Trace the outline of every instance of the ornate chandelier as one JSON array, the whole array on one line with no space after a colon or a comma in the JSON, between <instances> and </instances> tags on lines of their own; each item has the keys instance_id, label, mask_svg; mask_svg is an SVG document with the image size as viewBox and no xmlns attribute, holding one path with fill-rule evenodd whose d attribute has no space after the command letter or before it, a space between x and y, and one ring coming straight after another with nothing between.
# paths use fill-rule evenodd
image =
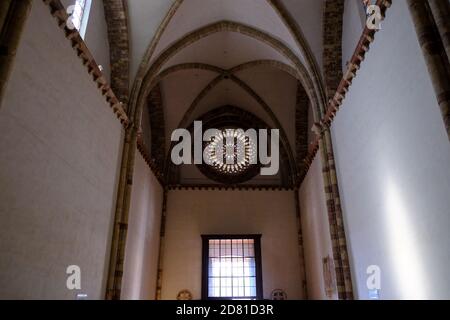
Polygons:
<instances>
[{"instance_id":1,"label":"ornate chandelier","mask_svg":"<svg viewBox=\"0 0 450 320\"><path fill-rule=\"evenodd\" d=\"M247 170L252 163L252 159L257 156L257 146L256 142L248 136L246 136L242 130L232 129L223 129L219 135L214 137L213 141L206 146L204 151L207 164L217 171L227 174L239 174Z\"/></svg>"}]
</instances>

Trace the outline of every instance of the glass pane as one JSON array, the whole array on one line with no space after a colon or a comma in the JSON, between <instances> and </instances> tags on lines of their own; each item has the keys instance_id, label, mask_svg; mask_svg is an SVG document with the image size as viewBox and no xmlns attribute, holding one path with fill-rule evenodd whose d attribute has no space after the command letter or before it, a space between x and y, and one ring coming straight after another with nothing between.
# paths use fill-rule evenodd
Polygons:
<instances>
[{"instance_id":1,"label":"glass pane","mask_svg":"<svg viewBox=\"0 0 450 320\"><path fill-rule=\"evenodd\" d=\"M256 267L254 249L254 239L211 239L209 243L208 289L210 297L236 298L256 298Z\"/></svg>"},{"instance_id":2,"label":"glass pane","mask_svg":"<svg viewBox=\"0 0 450 320\"><path fill-rule=\"evenodd\" d=\"M209 257L219 257L219 250L218 250L219 248L217 244L215 243L211 243L211 241L210 240L209 249Z\"/></svg>"},{"instance_id":3,"label":"glass pane","mask_svg":"<svg viewBox=\"0 0 450 320\"><path fill-rule=\"evenodd\" d=\"M253 240L250 242L248 242L244 244L244 256L247 257L254 257L255 255L253 248Z\"/></svg>"},{"instance_id":4,"label":"glass pane","mask_svg":"<svg viewBox=\"0 0 450 320\"><path fill-rule=\"evenodd\" d=\"M243 241L241 240L233 240L232 247L233 245L233 257L242 257L243 255Z\"/></svg>"},{"instance_id":5,"label":"glass pane","mask_svg":"<svg viewBox=\"0 0 450 320\"><path fill-rule=\"evenodd\" d=\"M221 276L224 277L229 277L232 275L231 270L231 259L227 258L222 258L221 261Z\"/></svg>"},{"instance_id":6,"label":"glass pane","mask_svg":"<svg viewBox=\"0 0 450 320\"><path fill-rule=\"evenodd\" d=\"M212 258L210 259L209 268L209 276L216 277L220 277L220 266L221 266L219 258Z\"/></svg>"},{"instance_id":7,"label":"glass pane","mask_svg":"<svg viewBox=\"0 0 450 320\"><path fill-rule=\"evenodd\" d=\"M220 287L213 287L211 288L210 286L209 292L209 296L212 297L220 297Z\"/></svg>"}]
</instances>

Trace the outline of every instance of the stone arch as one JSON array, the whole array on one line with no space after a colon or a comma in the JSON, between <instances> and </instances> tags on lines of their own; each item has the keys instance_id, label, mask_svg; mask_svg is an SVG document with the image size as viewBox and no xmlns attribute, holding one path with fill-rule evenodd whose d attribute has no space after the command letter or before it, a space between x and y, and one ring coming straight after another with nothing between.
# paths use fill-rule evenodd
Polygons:
<instances>
[{"instance_id":1,"label":"stone arch","mask_svg":"<svg viewBox=\"0 0 450 320\"><path fill-rule=\"evenodd\" d=\"M147 137L150 138L149 145L150 151L150 155L153 162L159 172L163 172L164 164L165 159L164 154L166 142L165 128L164 113L164 109L162 97L162 91L159 84L153 88L148 97L147 102L148 114L148 118L143 117L142 121L147 121L150 126L150 132L146 132L151 136Z\"/></svg>"},{"instance_id":2,"label":"stone arch","mask_svg":"<svg viewBox=\"0 0 450 320\"><path fill-rule=\"evenodd\" d=\"M297 83L296 101L295 120L295 148L297 163L299 178L300 181L306 173L306 165L304 161L308 154L308 129L309 123L309 101L306 93L300 83Z\"/></svg>"},{"instance_id":3,"label":"stone arch","mask_svg":"<svg viewBox=\"0 0 450 320\"><path fill-rule=\"evenodd\" d=\"M325 91L322 76L320 70L312 52L306 39L304 36L300 26L296 22L295 20L280 0L267 0L268 2L277 13L283 22L291 33L304 57L306 61L306 66L312 74L312 80L316 89L319 94L320 99L325 100ZM324 112L325 110L325 106L321 106L321 111Z\"/></svg>"},{"instance_id":4,"label":"stone arch","mask_svg":"<svg viewBox=\"0 0 450 320\"><path fill-rule=\"evenodd\" d=\"M324 102L317 93L314 87L313 83L300 59L282 42L261 31L240 23L228 21L221 21L203 27L199 29L195 30L179 40L163 52L153 63L143 80L139 95L132 97L130 117L134 118L139 117L140 110L144 99L148 95L149 91L155 84L156 75L167 61L177 53L188 46L208 36L218 32L236 32L247 36L262 42L271 47L292 62L296 69L301 76L301 81L310 99L315 107L315 118L320 119L321 112L324 108Z\"/></svg>"},{"instance_id":5,"label":"stone arch","mask_svg":"<svg viewBox=\"0 0 450 320\"><path fill-rule=\"evenodd\" d=\"M154 84L159 82L169 75L180 71L197 69L195 70L204 70L214 72L218 74L235 74L240 72L246 70L257 67L264 66L269 66L285 72L300 81L301 77L295 68L289 65L279 61L267 59L268 60L256 60L247 62L239 65L227 70L213 65L202 63L183 63L172 66L167 68L160 72L154 80Z\"/></svg>"},{"instance_id":6,"label":"stone arch","mask_svg":"<svg viewBox=\"0 0 450 320\"><path fill-rule=\"evenodd\" d=\"M206 112L200 116L200 119L203 123L205 131L208 128L219 128L223 125L229 125L231 123L245 130L249 128L260 129L271 129L271 127L257 116L254 114L239 107L228 105L223 105L225 106L218 107ZM281 180L282 186L288 188L293 186L288 180L294 173L291 163L289 162L288 151L285 147L290 145L281 137L280 160ZM171 161L167 160L167 183L169 186L175 184L170 178L177 177L180 167L173 165ZM212 172L206 164L198 167L202 173L209 178ZM255 166L250 173L242 178L246 181L255 176L259 170L259 166ZM213 177L212 180L224 183L227 177L216 174L214 179ZM193 131L193 120L184 128ZM237 181L233 181L229 183L234 185L240 182ZM209 170L210 175L204 173Z\"/></svg>"},{"instance_id":7,"label":"stone arch","mask_svg":"<svg viewBox=\"0 0 450 320\"><path fill-rule=\"evenodd\" d=\"M309 69L313 76L312 80L314 88L318 93L320 112L325 112L325 90L323 86L323 82L319 68L316 61L299 25L295 21L283 4L278 0L266 0L276 13L292 35L304 57L305 57L307 69ZM135 79L133 85L131 95L131 99L133 102L137 101L145 75L148 71L151 58L162 36L184 0L175 0L161 23L159 27L147 49L141 62ZM320 120L320 113L318 113L316 121Z\"/></svg>"},{"instance_id":8,"label":"stone arch","mask_svg":"<svg viewBox=\"0 0 450 320\"><path fill-rule=\"evenodd\" d=\"M132 89L131 94L131 98L134 102L134 97L139 93L142 82L145 75L148 69L151 58L160 40L166 29L173 17L176 13L178 9L185 0L174 0L172 5L166 14L163 20L159 26L155 34L146 50L142 60L140 63L137 73L134 80Z\"/></svg>"},{"instance_id":9,"label":"stone arch","mask_svg":"<svg viewBox=\"0 0 450 320\"><path fill-rule=\"evenodd\" d=\"M289 74L293 77L300 81L301 80L301 76L297 71L296 69L289 65L279 61L275 60L271 60L265 59L267 60L256 60L247 62L232 68L229 71L229 73L235 74L242 71L252 68L262 66L269 66L280 70L285 72Z\"/></svg>"},{"instance_id":10,"label":"stone arch","mask_svg":"<svg viewBox=\"0 0 450 320\"><path fill-rule=\"evenodd\" d=\"M268 115L277 128L279 128L281 141L287 153L287 155L292 174L290 184L294 185L296 184L298 175L292 148L288 140L287 135L283 127L269 105L246 83L234 75L229 75L229 79L235 83L256 101ZM193 101L188 109L184 114L177 128L188 128L190 117L202 99L208 95L220 82L224 80L224 75L219 75L206 85L196 97ZM166 167L165 171L167 174L167 171L170 166L170 153L174 144L172 143L169 149L166 159Z\"/></svg>"}]
</instances>

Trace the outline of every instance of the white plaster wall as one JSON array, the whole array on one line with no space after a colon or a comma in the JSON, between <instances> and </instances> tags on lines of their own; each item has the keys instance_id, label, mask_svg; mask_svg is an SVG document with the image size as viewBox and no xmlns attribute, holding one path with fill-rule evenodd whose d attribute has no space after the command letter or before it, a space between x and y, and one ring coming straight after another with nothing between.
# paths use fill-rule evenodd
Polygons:
<instances>
[{"instance_id":1,"label":"white plaster wall","mask_svg":"<svg viewBox=\"0 0 450 320\"><path fill-rule=\"evenodd\" d=\"M108 32L104 8L103 0L92 0L86 32L84 40L89 50L97 63L103 67L103 72L109 83L110 79L110 57L108 36ZM61 2L66 8L75 3L75 0L61 0Z\"/></svg>"},{"instance_id":2,"label":"white plaster wall","mask_svg":"<svg viewBox=\"0 0 450 320\"><path fill-rule=\"evenodd\" d=\"M126 244L124 272L121 299L128 300L151 300L155 299L158 262L160 235L160 228L162 208L163 190L161 186L140 154L136 154L136 159L133 183L127 240Z\"/></svg>"},{"instance_id":3,"label":"white plaster wall","mask_svg":"<svg viewBox=\"0 0 450 320\"><path fill-rule=\"evenodd\" d=\"M175 0L133 0L128 2L128 6L130 45L130 78L133 82L137 73L141 62L160 25L169 11L170 7L175 3Z\"/></svg>"},{"instance_id":4,"label":"white plaster wall","mask_svg":"<svg viewBox=\"0 0 450 320\"><path fill-rule=\"evenodd\" d=\"M74 299L78 292L87 293L90 299L100 299L104 297L117 181L117 174L120 161L122 134L121 126L62 32L42 1L34 1L30 17L26 25L22 42L18 49L16 61L0 112L0 298L37 299ZM66 267L74 264L81 267L81 291L69 291L66 287Z\"/></svg>"},{"instance_id":5,"label":"white plaster wall","mask_svg":"<svg viewBox=\"0 0 450 320\"><path fill-rule=\"evenodd\" d=\"M323 51L323 23L324 1L310 0L282 0L282 2L286 7L302 32L314 56L320 70L323 71L323 59L322 55Z\"/></svg>"},{"instance_id":6,"label":"white plaster wall","mask_svg":"<svg viewBox=\"0 0 450 320\"><path fill-rule=\"evenodd\" d=\"M163 267L162 299L175 299L180 290L187 289L192 292L194 299L201 299L202 244L201 235L206 234L261 234L263 285L264 298L269 299L272 290L281 288L286 291L289 299L302 299L302 282L297 241L297 225L295 213L295 199L293 191L169 191L168 198L166 233Z\"/></svg>"},{"instance_id":7,"label":"white plaster wall","mask_svg":"<svg viewBox=\"0 0 450 320\"><path fill-rule=\"evenodd\" d=\"M342 46L342 57L343 71L345 72L347 63L351 58L355 50L363 31L365 24L365 18L364 7L361 0L345 0L344 11L343 23Z\"/></svg>"},{"instance_id":8,"label":"white plaster wall","mask_svg":"<svg viewBox=\"0 0 450 320\"><path fill-rule=\"evenodd\" d=\"M366 285L366 268L370 265L379 265L382 271L381 286L381 299L427 298L450 299L450 283L448 272L450 261L450 235L448 231L450 224L450 145L425 63L405 1L394 1L380 32L370 50L332 127L340 188L351 259L356 297L363 299L369 297Z\"/></svg>"},{"instance_id":9,"label":"white plaster wall","mask_svg":"<svg viewBox=\"0 0 450 320\"><path fill-rule=\"evenodd\" d=\"M322 167L320 154L318 154L312 164L308 173L299 190L299 198L302 223L303 239L306 272L307 282L308 298L315 300L324 300L328 299L326 295L325 288L322 259L328 256L333 257L330 234L328 217L322 172ZM337 293L332 298L337 300Z\"/></svg>"},{"instance_id":10,"label":"white plaster wall","mask_svg":"<svg viewBox=\"0 0 450 320\"><path fill-rule=\"evenodd\" d=\"M108 35L108 31L104 9L103 0L92 0L91 8L85 38L86 45L91 52L97 64L103 66L103 72L109 83L110 79L110 53Z\"/></svg>"}]
</instances>

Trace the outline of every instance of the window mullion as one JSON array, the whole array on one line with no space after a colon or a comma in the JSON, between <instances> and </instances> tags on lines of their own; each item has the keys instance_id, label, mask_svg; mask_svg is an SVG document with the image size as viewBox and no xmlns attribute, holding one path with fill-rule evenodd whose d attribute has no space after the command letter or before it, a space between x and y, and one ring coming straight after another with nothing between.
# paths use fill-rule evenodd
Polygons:
<instances>
[{"instance_id":1,"label":"window mullion","mask_svg":"<svg viewBox=\"0 0 450 320\"><path fill-rule=\"evenodd\" d=\"M261 248L254 237L245 237L239 238L235 236L228 238L225 236L218 236L218 238L204 236L204 246L204 261L206 261L203 278L206 282L204 286L205 292L204 298L221 299L254 299L259 297L258 292L261 280L257 275L261 272L260 267L260 262L257 261L257 256L261 253L257 253ZM213 265L212 261L213 257L217 257L217 263ZM240 272L237 268L238 262L242 264Z\"/></svg>"},{"instance_id":2,"label":"window mullion","mask_svg":"<svg viewBox=\"0 0 450 320\"><path fill-rule=\"evenodd\" d=\"M231 287L232 297L234 297L235 296L234 291L234 276L233 272L234 266L233 246L233 240L230 241L231 259L231 267L230 265L231 271Z\"/></svg>"}]
</instances>

